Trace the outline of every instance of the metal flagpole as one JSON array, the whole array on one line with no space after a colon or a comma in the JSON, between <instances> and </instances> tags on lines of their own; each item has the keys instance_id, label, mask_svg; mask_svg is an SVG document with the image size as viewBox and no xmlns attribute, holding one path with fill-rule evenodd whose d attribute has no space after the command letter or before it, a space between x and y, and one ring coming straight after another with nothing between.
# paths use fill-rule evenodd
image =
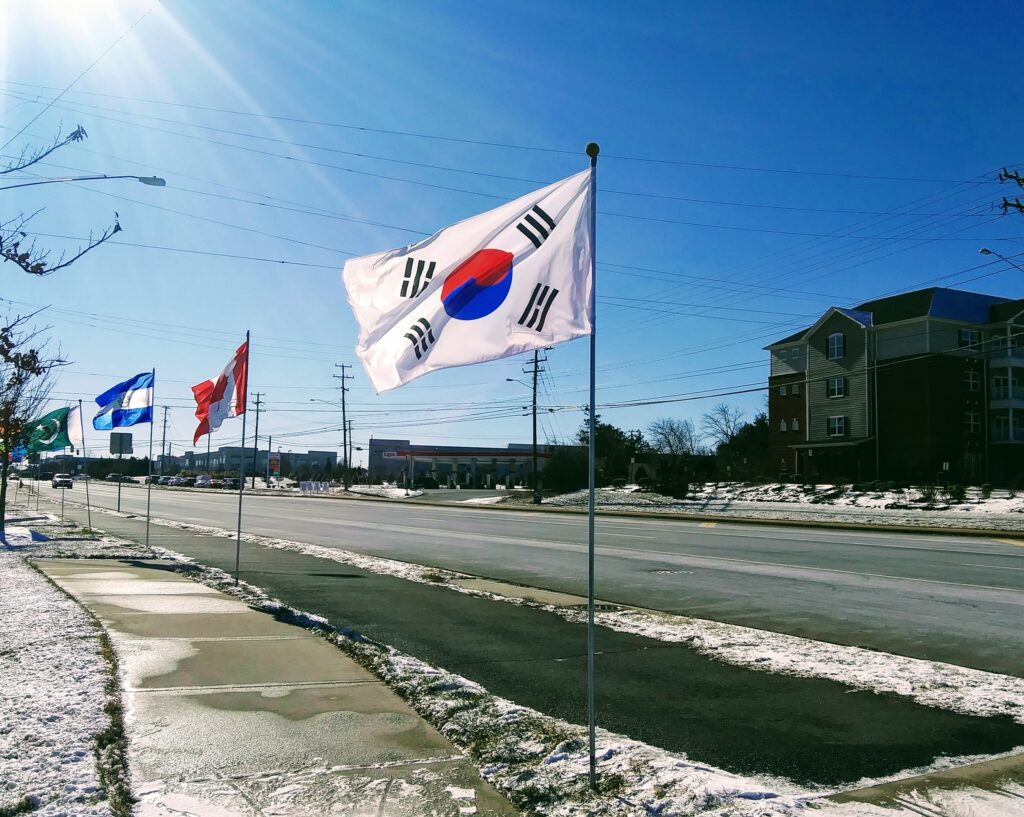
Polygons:
<instances>
[{"instance_id":1,"label":"metal flagpole","mask_svg":"<svg viewBox=\"0 0 1024 817\"><path fill-rule=\"evenodd\" d=\"M91 505L89 487L90 476L88 470L88 464L87 449L85 444L83 406L81 399L79 399L79 412L82 437L82 449L84 462L85 476L84 480L87 504L87 511L88 525L90 532L92 531L91 524Z\"/></svg>"},{"instance_id":2,"label":"metal flagpole","mask_svg":"<svg viewBox=\"0 0 1024 817\"><path fill-rule=\"evenodd\" d=\"M152 483L152 465L153 435L154 420L151 409L155 408L155 367L152 374L153 391L151 397L151 407L150 426L147 483L147 510L146 527L145 544L148 549L150 538L151 499Z\"/></svg>"},{"instance_id":3,"label":"metal flagpole","mask_svg":"<svg viewBox=\"0 0 1024 817\"><path fill-rule=\"evenodd\" d=\"M595 467L596 392L595 383L596 361L596 209L597 159L600 149L598 144L591 142L586 147L586 152L591 161L591 190L590 233L592 260L590 301L589 305L591 326L590 347L589 420L588 574L587 650L589 750L589 781L592 789L596 789L596 727L594 662L595 652L594 620L595 616Z\"/></svg>"},{"instance_id":4,"label":"metal flagpole","mask_svg":"<svg viewBox=\"0 0 1024 817\"><path fill-rule=\"evenodd\" d=\"M240 453L239 478L238 513L236 543L235 584L239 583L240 556L240 539L242 512L242 500L245 481L244 471L245 457L245 441L247 410L243 412L242 443ZM246 338L245 386L242 402L247 403L249 366L249 346L250 334L247 329Z\"/></svg>"}]
</instances>

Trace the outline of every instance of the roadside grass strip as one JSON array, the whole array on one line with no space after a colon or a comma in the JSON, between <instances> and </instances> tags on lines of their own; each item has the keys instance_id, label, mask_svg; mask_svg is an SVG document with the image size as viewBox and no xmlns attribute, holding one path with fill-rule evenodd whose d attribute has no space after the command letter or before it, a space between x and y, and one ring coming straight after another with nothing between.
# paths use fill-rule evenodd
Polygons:
<instances>
[{"instance_id":1,"label":"roadside grass strip","mask_svg":"<svg viewBox=\"0 0 1024 817\"><path fill-rule=\"evenodd\" d=\"M90 614L25 562L18 550L43 550L49 543L10 535L6 547L0 546L0 778L0 814L74 815L78 817L128 817L131 813L116 667L99 624Z\"/></svg>"}]
</instances>

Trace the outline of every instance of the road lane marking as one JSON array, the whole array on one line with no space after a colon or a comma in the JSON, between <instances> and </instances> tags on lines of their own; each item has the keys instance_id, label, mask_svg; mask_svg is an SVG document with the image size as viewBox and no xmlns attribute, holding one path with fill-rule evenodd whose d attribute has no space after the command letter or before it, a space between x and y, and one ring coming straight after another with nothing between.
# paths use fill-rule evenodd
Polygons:
<instances>
[{"instance_id":1,"label":"road lane marking","mask_svg":"<svg viewBox=\"0 0 1024 817\"><path fill-rule=\"evenodd\" d=\"M652 540L657 538L653 536L634 534L636 533L616 533L608 531L598 530L595 535L602 536L612 536L629 538L634 539L645 539Z\"/></svg>"},{"instance_id":2,"label":"road lane marking","mask_svg":"<svg viewBox=\"0 0 1024 817\"><path fill-rule=\"evenodd\" d=\"M995 539L994 541L1019 547L1024 547L1024 540L1004 539Z\"/></svg>"},{"instance_id":3,"label":"road lane marking","mask_svg":"<svg viewBox=\"0 0 1024 817\"><path fill-rule=\"evenodd\" d=\"M1024 568L1018 567L1013 567L996 565L969 563L961 563L961 566L973 566L996 569L999 570L1007 570L1024 571Z\"/></svg>"},{"instance_id":4,"label":"road lane marking","mask_svg":"<svg viewBox=\"0 0 1024 817\"><path fill-rule=\"evenodd\" d=\"M703 522L698 525L698 527L703 528L713 528L717 527L718 523L716 522Z\"/></svg>"}]
</instances>

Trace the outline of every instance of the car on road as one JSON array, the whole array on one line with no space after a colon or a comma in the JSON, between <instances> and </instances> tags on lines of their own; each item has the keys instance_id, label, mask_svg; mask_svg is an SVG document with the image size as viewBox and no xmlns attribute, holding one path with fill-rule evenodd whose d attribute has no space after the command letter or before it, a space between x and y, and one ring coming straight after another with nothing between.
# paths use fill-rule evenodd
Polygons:
<instances>
[{"instance_id":1,"label":"car on road","mask_svg":"<svg viewBox=\"0 0 1024 817\"><path fill-rule=\"evenodd\" d=\"M52 480L52 489L63 488L73 488L74 484L71 474L55 474Z\"/></svg>"}]
</instances>

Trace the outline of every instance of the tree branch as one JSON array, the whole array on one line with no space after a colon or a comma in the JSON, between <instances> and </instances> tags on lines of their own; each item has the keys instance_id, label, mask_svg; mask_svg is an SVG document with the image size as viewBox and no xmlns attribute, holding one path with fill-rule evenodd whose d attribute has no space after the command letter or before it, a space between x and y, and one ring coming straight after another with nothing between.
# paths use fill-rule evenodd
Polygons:
<instances>
[{"instance_id":1,"label":"tree branch","mask_svg":"<svg viewBox=\"0 0 1024 817\"><path fill-rule=\"evenodd\" d=\"M75 130L62 139L59 131L52 144L47 148L31 153L23 150L19 158L5 168L0 170L0 176L27 168L41 161L54 152L73 142L80 142L87 138L87 133L79 123Z\"/></svg>"}]
</instances>

